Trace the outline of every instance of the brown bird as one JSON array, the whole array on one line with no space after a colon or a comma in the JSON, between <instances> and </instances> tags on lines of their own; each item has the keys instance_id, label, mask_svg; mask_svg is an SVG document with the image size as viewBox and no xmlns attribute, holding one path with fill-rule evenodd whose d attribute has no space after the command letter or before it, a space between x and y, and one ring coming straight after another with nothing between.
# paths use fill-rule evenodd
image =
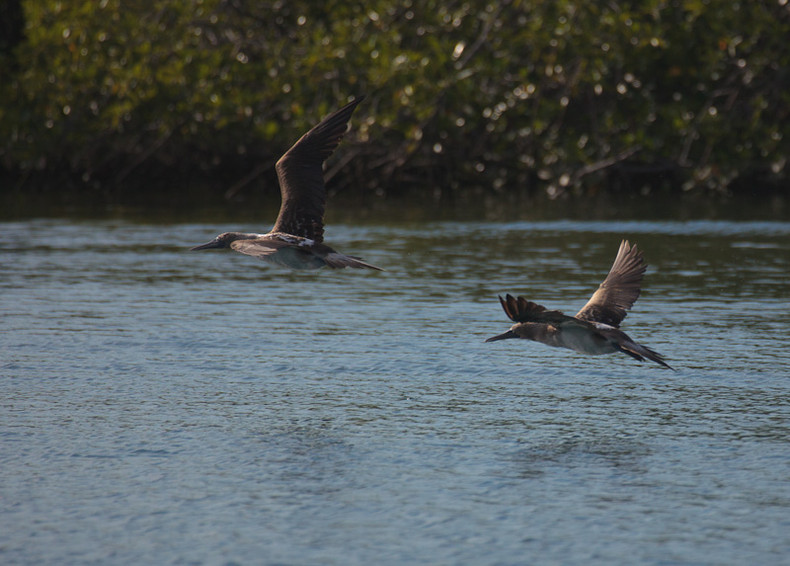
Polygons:
<instances>
[{"instance_id":1,"label":"brown bird","mask_svg":"<svg viewBox=\"0 0 790 566\"><path fill-rule=\"evenodd\" d=\"M323 220L326 198L326 190L323 175L322 164L335 150L347 130L347 124L355 108L365 97L360 96L328 116L299 139L275 164L281 191L281 205L278 217L271 231L265 234L233 232L222 233L208 243L196 246L190 250L200 250L216 248L230 248L242 253L260 258L270 263L298 270L311 270L327 266L331 268L367 268L382 271L382 269L353 256L343 254L323 243Z\"/></svg>"},{"instance_id":2,"label":"brown bird","mask_svg":"<svg viewBox=\"0 0 790 566\"><path fill-rule=\"evenodd\" d=\"M596 355L622 352L640 361L651 360L665 367L672 369L657 352L635 342L618 327L639 296L641 282L646 269L642 252L623 239L613 264L607 276L583 308L574 316L568 316L559 311L551 310L521 297L515 298L508 294L505 298L499 297L502 307L509 318L516 323L505 333L489 338L486 342L515 338L530 339L550 346L567 348L583 354Z\"/></svg>"}]
</instances>

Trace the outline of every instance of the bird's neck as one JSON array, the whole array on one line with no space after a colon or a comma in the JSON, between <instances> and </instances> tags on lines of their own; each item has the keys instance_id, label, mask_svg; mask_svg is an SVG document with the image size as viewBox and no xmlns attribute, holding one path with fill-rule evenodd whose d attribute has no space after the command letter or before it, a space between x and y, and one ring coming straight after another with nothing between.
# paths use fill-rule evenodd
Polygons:
<instances>
[{"instance_id":1,"label":"bird's neck","mask_svg":"<svg viewBox=\"0 0 790 566\"><path fill-rule=\"evenodd\" d=\"M557 345L559 333L556 327L549 324L539 323L528 323L520 323L514 330L517 335L521 338L532 340L554 346Z\"/></svg>"},{"instance_id":2,"label":"bird's neck","mask_svg":"<svg viewBox=\"0 0 790 566\"><path fill-rule=\"evenodd\" d=\"M250 233L232 232L228 234L228 243L239 240L247 240L256 239L262 235L255 233Z\"/></svg>"}]
</instances>

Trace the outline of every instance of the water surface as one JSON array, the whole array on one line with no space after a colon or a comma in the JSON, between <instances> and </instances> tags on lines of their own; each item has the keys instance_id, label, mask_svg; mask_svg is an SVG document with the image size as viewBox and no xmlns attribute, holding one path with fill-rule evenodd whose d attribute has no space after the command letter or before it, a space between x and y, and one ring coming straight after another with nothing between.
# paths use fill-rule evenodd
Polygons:
<instances>
[{"instance_id":1,"label":"water surface","mask_svg":"<svg viewBox=\"0 0 790 566\"><path fill-rule=\"evenodd\" d=\"M454 222L328 227L328 243L387 269L386 273L351 271L287 272L233 252L185 252L224 229L259 230L258 226L202 224L155 225L118 221L30 220L0 224L0 561L6 564L131 563L401 564L405 563L790 564L790 353L786 338L790 331L790 222ZM642 295L622 327L634 338L664 354L678 372L615 355L590 358L524 341L483 342L509 327L495 296L511 292L572 313L581 307L608 271L622 236L639 243L649 264Z\"/></svg>"}]
</instances>

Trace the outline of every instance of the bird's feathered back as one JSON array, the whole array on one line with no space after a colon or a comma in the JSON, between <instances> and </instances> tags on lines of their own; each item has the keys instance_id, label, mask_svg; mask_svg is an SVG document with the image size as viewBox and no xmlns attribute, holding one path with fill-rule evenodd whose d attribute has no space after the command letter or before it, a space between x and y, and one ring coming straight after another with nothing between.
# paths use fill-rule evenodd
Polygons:
<instances>
[{"instance_id":1,"label":"bird's feathered back","mask_svg":"<svg viewBox=\"0 0 790 566\"><path fill-rule=\"evenodd\" d=\"M606 278L582 309L576 314L576 318L593 322L599 322L617 328L626 316L628 311L640 295L641 282L647 267L643 259L643 255L636 245L631 246L627 240L623 240L613 264Z\"/></svg>"},{"instance_id":2,"label":"bird's feathered back","mask_svg":"<svg viewBox=\"0 0 790 566\"><path fill-rule=\"evenodd\" d=\"M348 122L357 105L363 100L365 96L360 96L327 117L301 137L277 162L276 166L281 192L282 201L280 211L271 232L282 232L311 239L317 242L323 241L323 220L326 198L326 191L323 175L323 163L334 151L342 139L348 128Z\"/></svg>"}]
</instances>

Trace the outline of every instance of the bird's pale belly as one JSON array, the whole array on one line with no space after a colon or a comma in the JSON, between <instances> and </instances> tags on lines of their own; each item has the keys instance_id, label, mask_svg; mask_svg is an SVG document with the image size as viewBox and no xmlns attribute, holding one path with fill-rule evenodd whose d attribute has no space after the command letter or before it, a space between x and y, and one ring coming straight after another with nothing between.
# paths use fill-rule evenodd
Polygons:
<instances>
[{"instance_id":1,"label":"bird's pale belly","mask_svg":"<svg viewBox=\"0 0 790 566\"><path fill-rule=\"evenodd\" d=\"M318 269L325 266L325 262L321 258L299 248L293 247L284 247L269 255L263 257L263 259L270 263L296 270L311 270Z\"/></svg>"},{"instance_id":2,"label":"bird's pale belly","mask_svg":"<svg viewBox=\"0 0 790 566\"><path fill-rule=\"evenodd\" d=\"M559 338L558 346L567 348L583 354L594 355L609 354L617 351L614 345L604 337L597 333L583 328L572 327L568 328L564 328Z\"/></svg>"}]
</instances>

